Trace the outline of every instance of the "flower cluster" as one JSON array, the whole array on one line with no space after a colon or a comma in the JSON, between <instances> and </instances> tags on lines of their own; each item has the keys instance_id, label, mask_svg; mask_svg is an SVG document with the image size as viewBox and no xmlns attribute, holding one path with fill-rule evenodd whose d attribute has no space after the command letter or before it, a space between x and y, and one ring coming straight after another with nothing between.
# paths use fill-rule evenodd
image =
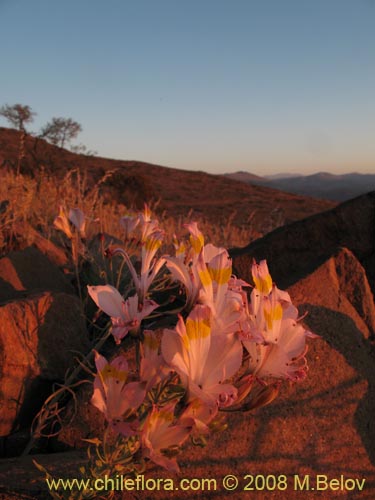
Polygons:
<instances>
[{"instance_id":1,"label":"flower cluster","mask_svg":"<svg viewBox=\"0 0 375 500\"><path fill-rule=\"evenodd\" d=\"M134 448L134 460L151 461L172 471L178 471L177 456L181 446L190 436L194 442L202 440L219 425L219 415L229 411L253 409L269 403L277 396L279 384L282 378L300 382L307 374L306 350L306 338L316 336L304 328L287 292L279 290L273 283L265 261L251 265L253 283L249 284L233 275L231 259L226 249L205 243L203 235L194 222L185 225L190 237L185 241L174 240L174 255L157 255L164 242L165 234L147 208L138 216L122 218L121 223L125 232L124 241L138 241L140 250L139 262L134 262L123 247L111 248L110 255L122 255L130 271L134 293L125 298L112 285L88 286L88 293L99 308L111 318L112 333L117 345L129 334L136 347L136 369L131 369L126 355L120 355L109 361L95 351L96 375L91 403L102 412L112 432L138 443ZM171 286L180 288L184 301L177 313L159 312L158 292L162 278ZM162 328L158 321L164 319ZM157 280L159 287L154 287Z\"/></svg>"}]
</instances>

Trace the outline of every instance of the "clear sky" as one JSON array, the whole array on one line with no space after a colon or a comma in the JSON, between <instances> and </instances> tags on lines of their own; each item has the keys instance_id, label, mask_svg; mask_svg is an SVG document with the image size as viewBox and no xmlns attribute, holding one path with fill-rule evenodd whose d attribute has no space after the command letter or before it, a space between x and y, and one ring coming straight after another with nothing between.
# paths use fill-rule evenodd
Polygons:
<instances>
[{"instance_id":1,"label":"clear sky","mask_svg":"<svg viewBox=\"0 0 375 500\"><path fill-rule=\"evenodd\" d=\"M71 117L82 124L83 131L77 140L101 156L140 160L173 167L217 173L244 170L259 174L286 172L308 173L325 170L336 173L355 171L375 173L375 0L21 0L0 0L0 105L20 103L29 105L38 115L31 129L36 131L54 116ZM6 121L0 117L0 124L6 126Z\"/></svg>"}]
</instances>

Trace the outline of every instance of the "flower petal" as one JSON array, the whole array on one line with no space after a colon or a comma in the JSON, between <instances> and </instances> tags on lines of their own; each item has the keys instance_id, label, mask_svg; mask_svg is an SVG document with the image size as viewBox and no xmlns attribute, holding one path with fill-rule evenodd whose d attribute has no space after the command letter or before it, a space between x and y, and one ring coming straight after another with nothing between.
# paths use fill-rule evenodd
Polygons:
<instances>
[{"instance_id":1,"label":"flower petal","mask_svg":"<svg viewBox=\"0 0 375 500\"><path fill-rule=\"evenodd\" d=\"M118 318L123 316L123 308L124 300L118 290L110 285L105 285L103 286L88 286L88 292L91 297L94 301L98 307L111 317Z\"/></svg>"}]
</instances>

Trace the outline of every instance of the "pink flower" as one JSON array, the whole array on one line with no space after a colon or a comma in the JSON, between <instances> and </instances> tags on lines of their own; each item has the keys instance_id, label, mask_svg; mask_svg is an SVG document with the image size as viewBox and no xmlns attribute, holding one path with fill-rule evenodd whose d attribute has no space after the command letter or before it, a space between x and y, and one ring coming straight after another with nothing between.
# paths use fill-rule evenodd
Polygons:
<instances>
[{"instance_id":1,"label":"pink flower","mask_svg":"<svg viewBox=\"0 0 375 500\"><path fill-rule=\"evenodd\" d=\"M118 290L110 285L103 286L88 286L88 292L98 307L111 317L112 323L112 333L118 345L129 331L137 330L143 319L150 315L151 312L158 307L157 303L150 300L146 300L140 305L137 294L124 300Z\"/></svg>"},{"instance_id":2,"label":"pink flower","mask_svg":"<svg viewBox=\"0 0 375 500\"><path fill-rule=\"evenodd\" d=\"M59 215L55 218L54 222L54 226L58 229L62 230L68 238L72 239L73 235L70 223L76 228L82 238L86 237L85 231L86 219L84 213L78 208L73 208L69 210L68 218L63 207L60 205L59 211Z\"/></svg>"},{"instance_id":3,"label":"pink flower","mask_svg":"<svg viewBox=\"0 0 375 500\"><path fill-rule=\"evenodd\" d=\"M258 265L254 260L252 267L252 274L255 286L259 293L267 295L269 294L272 288L272 279L269 272L266 260L262 260Z\"/></svg>"},{"instance_id":4,"label":"pink flower","mask_svg":"<svg viewBox=\"0 0 375 500\"><path fill-rule=\"evenodd\" d=\"M196 222L191 222L187 224L185 224L185 227L189 230L190 234L190 241L191 247L193 251L196 255L198 255L202 249L204 245L204 239L203 235L199 229L198 230L198 226Z\"/></svg>"},{"instance_id":5,"label":"pink flower","mask_svg":"<svg viewBox=\"0 0 375 500\"><path fill-rule=\"evenodd\" d=\"M251 295L252 313L249 318L249 325L254 337L258 334L264 338L263 342L255 342L251 340L244 340L243 343L250 355L249 364L249 371L259 378L270 377L300 380L306 376L307 366L305 355L307 351L306 341L307 337L315 338L317 336L304 329L298 321L298 310L291 303L289 294L273 285L270 293L266 295L254 289Z\"/></svg>"},{"instance_id":6,"label":"pink flower","mask_svg":"<svg viewBox=\"0 0 375 500\"><path fill-rule=\"evenodd\" d=\"M112 428L124 434L130 435L135 433L130 424L123 421L133 414L143 402L145 395L145 388L143 383L139 382L134 382L126 383L129 373L127 360L122 356L117 357L110 363L101 355L95 351L95 362L97 370L97 374L94 381L94 392L91 401L92 404L102 412Z\"/></svg>"},{"instance_id":7,"label":"pink flower","mask_svg":"<svg viewBox=\"0 0 375 500\"><path fill-rule=\"evenodd\" d=\"M175 452L178 447L185 441L189 434L191 429L191 425L183 425L179 424L173 425L174 419L174 412L175 402L158 409L155 405L147 417L144 423L141 437L142 443L143 455L151 460L155 463L163 467L172 472L179 472L179 468L176 459L167 456L168 451Z\"/></svg>"},{"instance_id":8,"label":"pink flower","mask_svg":"<svg viewBox=\"0 0 375 500\"><path fill-rule=\"evenodd\" d=\"M140 367L140 379L146 383L146 391L148 391L167 376L170 371L166 365L163 358L159 353L159 343L154 332L150 330L144 330L144 339L141 345L141 351L142 355Z\"/></svg>"},{"instance_id":9,"label":"pink flower","mask_svg":"<svg viewBox=\"0 0 375 500\"><path fill-rule=\"evenodd\" d=\"M60 206L59 211L59 215L55 218L53 223L56 228L64 232L69 239L72 239L73 235L70 226L68 218L62 206Z\"/></svg>"},{"instance_id":10,"label":"pink flower","mask_svg":"<svg viewBox=\"0 0 375 500\"><path fill-rule=\"evenodd\" d=\"M125 240L128 240L135 230L139 223L139 216L125 216L121 217L120 222L120 223L123 228L124 228L125 232Z\"/></svg>"},{"instance_id":11,"label":"pink flower","mask_svg":"<svg viewBox=\"0 0 375 500\"><path fill-rule=\"evenodd\" d=\"M123 256L126 262L134 282L136 290L140 303L144 303L150 287L165 262L165 258L155 258L157 252L161 246L165 235L165 233L156 227L152 227L151 223L157 221L145 221L142 213L139 217L141 224L141 228L143 226L141 243L142 245L140 274L138 274L128 253L123 248L114 248L111 253L114 255L119 254Z\"/></svg>"},{"instance_id":12,"label":"pink flower","mask_svg":"<svg viewBox=\"0 0 375 500\"><path fill-rule=\"evenodd\" d=\"M235 400L237 396L237 390L233 385L223 383L237 372L242 362L242 346L240 341L233 335L214 336L211 331L211 312L207 306L196 305L185 322L180 316L175 330L164 330L161 346L163 356L167 363L180 375L182 383L188 390L188 396L190 400L197 398L203 401L211 407L216 405L220 407L230 406Z\"/></svg>"},{"instance_id":13,"label":"pink flower","mask_svg":"<svg viewBox=\"0 0 375 500\"><path fill-rule=\"evenodd\" d=\"M198 437L203 434L209 434L210 430L208 424L215 418L218 413L218 407L216 404L215 406L209 405L197 398L191 401L181 415L180 422L186 425L192 425L192 437Z\"/></svg>"},{"instance_id":14,"label":"pink flower","mask_svg":"<svg viewBox=\"0 0 375 500\"><path fill-rule=\"evenodd\" d=\"M304 329L302 325L291 318L282 319L278 332L278 336L274 342L270 342L263 345L252 342L244 341L244 344L250 355L249 364L249 371L261 379L267 377L283 378L296 381L304 379L308 368L305 356L307 351L306 340L307 337L315 338L317 336Z\"/></svg>"},{"instance_id":15,"label":"pink flower","mask_svg":"<svg viewBox=\"0 0 375 500\"><path fill-rule=\"evenodd\" d=\"M218 248L208 243L204 248L199 257L196 265L201 285L201 289L199 295L199 302L205 304L210 307L213 319L212 326L213 335L228 334L232 334L240 330L240 323L244 318L245 313L243 295L237 291L229 288L229 284L232 272L232 264L227 251L223 248Z\"/></svg>"},{"instance_id":16,"label":"pink flower","mask_svg":"<svg viewBox=\"0 0 375 500\"><path fill-rule=\"evenodd\" d=\"M85 230L86 222L86 218L83 212L78 208L73 208L69 210L69 216L68 216L70 221L75 227L78 231L81 237L84 238L86 237Z\"/></svg>"}]
</instances>

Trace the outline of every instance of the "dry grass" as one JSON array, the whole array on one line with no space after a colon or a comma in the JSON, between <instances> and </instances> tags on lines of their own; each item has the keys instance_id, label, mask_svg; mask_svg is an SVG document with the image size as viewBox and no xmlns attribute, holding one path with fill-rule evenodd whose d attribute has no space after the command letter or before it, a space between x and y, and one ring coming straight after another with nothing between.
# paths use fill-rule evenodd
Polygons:
<instances>
[{"instance_id":1,"label":"dry grass","mask_svg":"<svg viewBox=\"0 0 375 500\"><path fill-rule=\"evenodd\" d=\"M17 221L28 222L44 236L58 241L62 239L51 225L61 203L67 208L80 207L92 221L89 228L89 234L103 232L122 237L118 219L134 206L141 208L144 201L152 203L158 217L169 234L175 233L180 234L184 223L193 220L197 222L208 240L217 245L229 247L241 247L281 225L301 219L333 207L335 203L291 194L259 186L254 186L222 176L201 172L175 169L137 161L110 159L76 154L54 146L39 138L29 136L25 137L25 149L21 165L19 144L21 139L18 131L0 127L0 175L3 181L0 186L0 201L7 201L7 206L0 204L0 250L3 254L12 249L12 228ZM31 177L23 176L1 170L7 168L17 171L17 165L20 172Z\"/></svg>"},{"instance_id":2,"label":"dry grass","mask_svg":"<svg viewBox=\"0 0 375 500\"><path fill-rule=\"evenodd\" d=\"M57 214L61 205L67 209L78 206L84 212L88 219L88 226L87 231L89 240L96 233L106 233L122 240L123 234L119 221L120 217L126 214L135 213L134 209L115 202L108 202L108 197L104 198L101 194L100 187L111 175L110 170L91 188L86 176L77 169L70 171L60 180L41 170L35 178L17 174L11 171L4 170L1 175L2 181L0 185L0 254L4 255L13 249L14 224L21 222L27 223L48 239L57 242L61 241L62 234L53 227L53 221ZM236 214L234 210L224 223L212 224L206 216L192 216L192 211L186 210L186 215L174 215L165 211L160 212L158 202L153 202L151 208L159 219L167 234L167 240L171 240L174 234L181 236L188 233L183 225L192 220L197 221L207 241L224 247L243 246L260 235L252 228L252 213L248 218L247 223L240 225L236 224Z\"/></svg>"}]
</instances>

